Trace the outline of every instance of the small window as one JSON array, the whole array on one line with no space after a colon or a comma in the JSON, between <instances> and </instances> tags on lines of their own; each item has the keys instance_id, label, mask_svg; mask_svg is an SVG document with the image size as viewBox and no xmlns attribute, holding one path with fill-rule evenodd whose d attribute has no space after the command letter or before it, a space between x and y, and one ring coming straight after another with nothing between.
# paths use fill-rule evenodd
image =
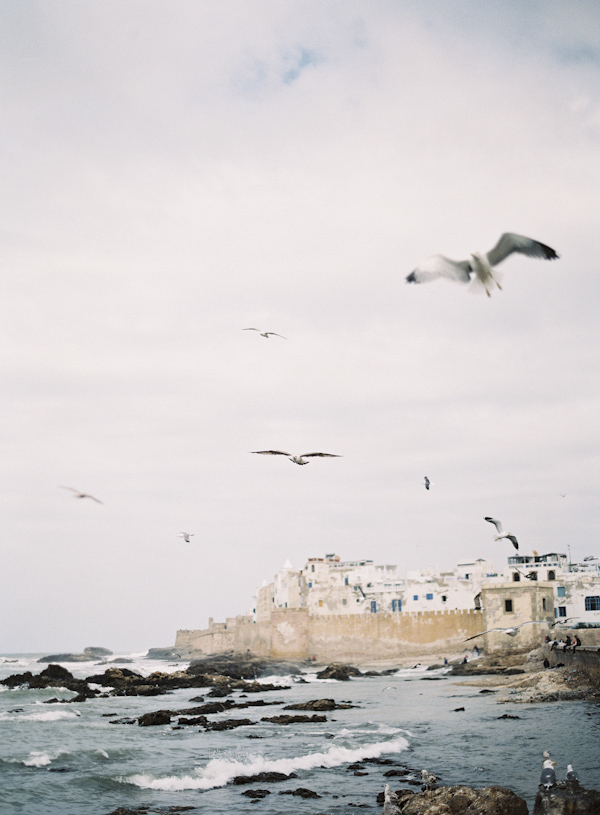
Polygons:
<instances>
[{"instance_id":1,"label":"small window","mask_svg":"<svg viewBox=\"0 0 600 815\"><path fill-rule=\"evenodd\" d=\"M346 576L344 579L344 585L349 585L349 578Z\"/></svg>"},{"instance_id":2,"label":"small window","mask_svg":"<svg viewBox=\"0 0 600 815\"><path fill-rule=\"evenodd\" d=\"M447 596L446 595L442 595L441 598L441 600L444 604L447 600Z\"/></svg>"},{"instance_id":3,"label":"small window","mask_svg":"<svg viewBox=\"0 0 600 815\"><path fill-rule=\"evenodd\" d=\"M549 581L553 581L556 579L555 575L555 571L551 570L547 572L547 580Z\"/></svg>"},{"instance_id":4,"label":"small window","mask_svg":"<svg viewBox=\"0 0 600 815\"><path fill-rule=\"evenodd\" d=\"M585 596L585 611L600 611L600 596Z\"/></svg>"},{"instance_id":5,"label":"small window","mask_svg":"<svg viewBox=\"0 0 600 815\"><path fill-rule=\"evenodd\" d=\"M506 613L510 613L513 612L513 604L512 600L506 600L504 601L505 611Z\"/></svg>"},{"instance_id":6,"label":"small window","mask_svg":"<svg viewBox=\"0 0 600 815\"><path fill-rule=\"evenodd\" d=\"M413 601L418 601L419 597L418 595L413 595Z\"/></svg>"},{"instance_id":7,"label":"small window","mask_svg":"<svg viewBox=\"0 0 600 815\"><path fill-rule=\"evenodd\" d=\"M312 588L312 582L309 582L308 585L309 588Z\"/></svg>"},{"instance_id":8,"label":"small window","mask_svg":"<svg viewBox=\"0 0 600 815\"><path fill-rule=\"evenodd\" d=\"M315 566L313 563L311 566L311 572L315 573Z\"/></svg>"},{"instance_id":9,"label":"small window","mask_svg":"<svg viewBox=\"0 0 600 815\"><path fill-rule=\"evenodd\" d=\"M567 611L565 606L559 606L558 609L558 616L559 618L568 616L567 615Z\"/></svg>"},{"instance_id":10,"label":"small window","mask_svg":"<svg viewBox=\"0 0 600 815\"><path fill-rule=\"evenodd\" d=\"M520 582L520 575L518 572L514 572L513 575L513 582Z\"/></svg>"},{"instance_id":11,"label":"small window","mask_svg":"<svg viewBox=\"0 0 600 815\"><path fill-rule=\"evenodd\" d=\"M546 598L542 598L542 607L545 612L546 609Z\"/></svg>"},{"instance_id":12,"label":"small window","mask_svg":"<svg viewBox=\"0 0 600 815\"><path fill-rule=\"evenodd\" d=\"M376 613L377 611L377 605L376 601L371 601L370 608L370 609L372 613Z\"/></svg>"},{"instance_id":13,"label":"small window","mask_svg":"<svg viewBox=\"0 0 600 815\"><path fill-rule=\"evenodd\" d=\"M557 596L560 597L565 597L565 593L566 591L564 586L558 586L557 589Z\"/></svg>"},{"instance_id":14,"label":"small window","mask_svg":"<svg viewBox=\"0 0 600 815\"><path fill-rule=\"evenodd\" d=\"M401 611L401 600L399 599L392 599L392 611Z\"/></svg>"},{"instance_id":15,"label":"small window","mask_svg":"<svg viewBox=\"0 0 600 815\"><path fill-rule=\"evenodd\" d=\"M426 599L429 600L433 600L433 593L427 593L426 595Z\"/></svg>"},{"instance_id":16,"label":"small window","mask_svg":"<svg viewBox=\"0 0 600 815\"><path fill-rule=\"evenodd\" d=\"M345 605L347 604L347 600L345 598L342 600L342 604Z\"/></svg>"},{"instance_id":17,"label":"small window","mask_svg":"<svg viewBox=\"0 0 600 815\"><path fill-rule=\"evenodd\" d=\"M533 581L537 581L538 577L537 576L537 572L531 572L529 576L529 579Z\"/></svg>"}]
</instances>

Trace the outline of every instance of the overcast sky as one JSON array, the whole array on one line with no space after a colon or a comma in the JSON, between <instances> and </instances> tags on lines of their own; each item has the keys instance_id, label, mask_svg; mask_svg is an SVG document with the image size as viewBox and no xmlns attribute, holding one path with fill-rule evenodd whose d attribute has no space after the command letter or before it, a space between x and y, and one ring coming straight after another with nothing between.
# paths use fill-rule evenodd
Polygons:
<instances>
[{"instance_id":1,"label":"overcast sky","mask_svg":"<svg viewBox=\"0 0 600 815\"><path fill-rule=\"evenodd\" d=\"M0 652L78 650L93 644L126 651L173 644L177 628L198 628L248 610L257 587L290 560L296 568L328 552L416 569L485 557L502 567L513 546L496 543L483 515L497 516L520 540L522 553L571 550L573 560L597 553L599 496L600 8L596 0L427 0L38 0L0 0L2 160L2 272L0 276L1 468ZM490 249L504 230L527 235L554 247L561 259L552 263L513 255L503 266L503 289L487 299L444 280L413 287L404 278L420 261L437 252L459 259ZM284 458L250 455L260 449L340 454L300 468ZM75 499L61 484L89 492L105 503ZM275 331L287 337L264 339L246 326ZM196 533L189 545L176 535L182 530ZM435 483L430 493L421 485L425 474Z\"/></svg>"}]
</instances>

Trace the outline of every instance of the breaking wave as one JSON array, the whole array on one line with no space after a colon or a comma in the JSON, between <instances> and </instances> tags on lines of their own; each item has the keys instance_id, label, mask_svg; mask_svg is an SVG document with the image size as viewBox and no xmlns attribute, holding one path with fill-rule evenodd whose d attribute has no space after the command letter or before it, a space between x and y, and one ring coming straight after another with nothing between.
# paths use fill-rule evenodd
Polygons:
<instances>
[{"instance_id":1,"label":"breaking wave","mask_svg":"<svg viewBox=\"0 0 600 815\"><path fill-rule=\"evenodd\" d=\"M209 761L205 768L199 768L188 776L171 776L156 778L148 774L138 774L117 779L124 783L132 784L141 788L168 791L196 790L205 790L224 786L237 776L250 776L264 772L279 772L287 775L299 770L309 770L319 767L330 768L370 758L377 758L386 753L398 753L407 749L409 745L405 738L399 737L392 740L372 744L354 749L335 745L323 752L310 753L306 755L272 760L260 755L251 755L245 760L237 760L229 758L216 758Z\"/></svg>"}]
</instances>

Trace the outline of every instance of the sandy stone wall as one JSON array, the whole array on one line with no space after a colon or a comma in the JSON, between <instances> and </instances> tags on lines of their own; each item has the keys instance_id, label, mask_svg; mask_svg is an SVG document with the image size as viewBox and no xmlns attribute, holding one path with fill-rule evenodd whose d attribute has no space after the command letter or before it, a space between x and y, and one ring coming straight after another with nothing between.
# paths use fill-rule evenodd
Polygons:
<instances>
[{"instance_id":1,"label":"sandy stone wall","mask_svg":"<svg viewBox=\"0 0 600 815\"><path fill-rule=\"evenodd\" d=\"M226 651L251 651L255 653L285 658L316 658L318 662L393 659L409 655L430 654L440 655L460 649L464 639L483 630L482 613L474 610L454 610L445 612L379 613L348 616L310 616L307 609L283 609L274 609L269 622L254 623L249 617L230 618L226 623L209 622L209 628L204 630L178 630L175 646L182 655L193 653L211 654Z\"/></svg>"}]
</instances>

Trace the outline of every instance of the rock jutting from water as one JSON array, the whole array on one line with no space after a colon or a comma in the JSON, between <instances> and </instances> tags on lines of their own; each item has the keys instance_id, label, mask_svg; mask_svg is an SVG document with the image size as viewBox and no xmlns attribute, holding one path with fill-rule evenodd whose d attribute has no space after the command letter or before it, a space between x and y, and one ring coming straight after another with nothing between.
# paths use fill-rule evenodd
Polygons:
<instances>
[{"instance_id":1,"label":"rock jutting from water","mask_svg":"<svg viewBox=\"0 0 600 815\"><path fill-rule=\"evenodd\" d=\"M395 799L392 806L384 805L384 815L528 815L527 803L508 788L493 786L478 790L462 785L447 787L441 787L419 793L408 790L398 790L395 794ZM384 804L384 792L378 795L377 802Z\"/></svg>"},{"instance_id":2,"label":"rock jutting from water","mask_svg":"<svg viewBox=\"0 0 600 815\"><path fill-rule=\"evenodd\" d=\"M545 790L540 786L534 805L533 815L598 815L600 811L600 791L583 789L577 781L558 781L555 786Z\"/></svg>"}]
</instances>

